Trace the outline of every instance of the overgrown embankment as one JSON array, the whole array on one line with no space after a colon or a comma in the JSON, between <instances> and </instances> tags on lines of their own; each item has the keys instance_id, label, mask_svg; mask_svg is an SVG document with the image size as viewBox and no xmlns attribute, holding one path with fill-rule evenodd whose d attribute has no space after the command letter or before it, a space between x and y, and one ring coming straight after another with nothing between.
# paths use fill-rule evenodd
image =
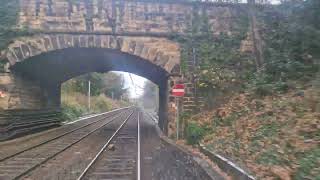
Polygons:
<instances>
[{"instance_id":1,"label":"overgrown embankment","mask_svg":"<svg viewBox=\"0 0 320 180\"><path fill-rule=\"evenodd\" d=\"M194 125L189 127L188 143L196 143L198 139L209 148L242 165L261 178L274 177L285 179L292 177L295 179L313 178L320 175L319 166L319 161L320 153L319 149L320 135L320 114L316 109L315 103L317 98L319 104L319 89L313 86L299 91L290 91L284 94L266 96L262 98L258 98L249 93L234 94L227 103L217 109L192 117L188 122Z\"/></svg>"},{"instance_id":2,"label":"overgrown embankment","mask_svg":"<svg viewBox=\"0 0 320 180\"><path fill-rule=\"evenodd\" d=\"M254 57L236 50L239 46L239 41L244 40L239 33L238 40L231 36L210 37L206 39L195 38L200 44L197 56L201 61L197 73L198 87L205 98L208 110L194 116L183 114L183 120L187 125L185 138L189 144L203 143L211 149L231 159L244 167L261 179L320 179L320 150L320 56L320 28L319 24L320 2L316 0L309 0L298 2L289 2L276 6L264 6L256 7L256 17L263 42L263 61L261 65L255 62Z\"/></svg>"},{"instance_id":3,"label":"overgrown embankment","mask_svg":"<svg viewBox=\"0 0 320 180\"><path fill-rule=\"evenodd\" d=\"M126 89L123 88L123 79L121 79L120 75L113 73L104 74L94 73L89 74L81 76L70 80L66 82L62 85L61 96L61 100L64 118L65 120L70 121L74 120L81 116L88 114L104 112L123 107L129 106L128 100L126 97ZM92 81L91 82L91 93L90 102L91 106L89 111L88 107L88 98L87 94L88 88L88 80Z\"/></svg>"},{"instance_id":4,"label":"overgrown embankment","mask_svg":"<svg viewBox=\"0 0 320 180\"><path fill-rule=\"evenodd\" d=\"M88 107L88 97L85 95L77 92L73 92L75 93L62 94L62 106L64 117L65 119L69 121L74 120L81 116L88 114L105 112L109 111L123 107L129 106L129 103L124 101L118 100L114 100L107 96L103 94L96 96L91 97L91 109L89 112Z\"/></svg>"}]
</instances>

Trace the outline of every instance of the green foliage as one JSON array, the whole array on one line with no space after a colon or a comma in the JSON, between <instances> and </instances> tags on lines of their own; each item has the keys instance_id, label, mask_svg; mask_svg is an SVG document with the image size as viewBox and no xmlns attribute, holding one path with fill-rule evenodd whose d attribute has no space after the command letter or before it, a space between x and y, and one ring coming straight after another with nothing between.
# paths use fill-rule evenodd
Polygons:
<instances>
[{"instance_id":1,"label":"green foliage","mask_svg":"<svg viewBox=\"0 0 320 180\"><path fill-rule=\"evenodd\" d=\"M199 72L199 81L200 79L198 86L199 87L204 90L220 89L222 90L228 88L230 84L231 83L235 81L236 75L234 71L219 67L214 67L214 65L210 65L201 69L204 69Z\"/></svg>"},{"instance_id":2,"label":"green foliage","mask_svg":"<svg viewBox=\"0 0 320 180\"><path fill-rule=\"evenodd\" d=\"M265 165L282 165L287 164L287 160L283 159L281 155L281 154L278 153L275 148L270 148L265 151L258 156L256 162L257 160L257 163Z\"/></svg>"},{"instance_id":3,"label":"green foliage","mask_svg":"<svg viewBox=\"0 0 320 180\"><path fill-rule=\"evenodd\" d=\"M181 120L185 120L190 118L192 114L191 112L182 112L182 114L181 112L179 116Z\"/></svg>"},{"instance_id":4,"label":"green foliage","mask_svg":"<svg viewBox=\"0 0 320 180\"><path fill-rule=\"evenodd\" d=\"M265 44L264 53L265 62L262 69L260 71L246 77L248 79L246 87L257 95L261 97L278 93L286 93L290 88L288 84L289 81L294 81L298 83L304 84L309 82L315 78L315 74L320 70L319 66L320 32L319 23L316 22L317 18L312 16L317 16L315 12L320 13L320 9L319 2L314 0L308 0L308 1L297 3L286 3L282 5L274 7L270 10L268 7L260 12L260 22L262 22L264 31L262 33Z\"/></svg>"},{"instance_id":5,"label":"green foliage","mask_svg":"<svg viewBox=\"0 0 320 180\"><path fill-rule=\"evenodd\" d=\"M85 109L84 109L80 106L70 105L66 104L62 104L62 119L66 121L70 121L74 120L83 115L86 111Z\"/></svg>"},{"instance_id":6,"label":"green foliage","mask_svg":"<svg viewBox=\"0 0 320 180\"><path fill-rule=\"evenodd\" d=\"M286 83L284 82L273 82L272 76L264 73L259 74L261 75L257 75L251 79L249 79L249 83L247 87L254 92L254 94L258 96L258 97L262 97L274 94L276 92L280 92L278 93L285 92L288 90L288 87Z\"/></svg>"},{"instance_id":7,"label":"green foliage","mask_svg":"<svg viewBox=\"0 0 320 180\"><path fill-rule=\"evenodd\" d=\"M198 144L205 134L205 129L196 123L194 122L192 122L187 125L186 138L188 144L190 145L194 145Z\"/></svg>"},{"instance_id":8,"label":"green foliage","mask_svg":"<svg viewBox=\"0 0 320 180\"><path fill-rule=\"evenodd\" d=\"M319 148L315 148L311 150L304 153L303 154L299 160L299 167L297 171L294 175L294 179L296 180L305 179L320 179L320 168L319 170L320 164L320 150Z\"/></svg>"},{"instance_id":9,"label":"green foliage","mask_svg":"<svg viewBox=\"0 0 320 180\"><path fill-rule=\"evenodd\" d=\"M192 17L192 22L187 29L189 30L184 37L178 36L172 37L182 45L181 52L181 70L187 77L192 75L188 66L188 65L192 65L194 57L196 60L195 65L192 70L197 80L197 84L200 89L203 96L215 96L212 92L224 90L237 83L242 74L253 69L253 64L250 55L240 53L239 51L241 40L245 39L248 31L249 23L248 17L246 13L242 11L237 12L237 17L231 26L232 34L224 34L214 35L212 27L209 23L207 12L205 7L195 5ZM213 98L206 98L206 102L209 107Z\"/></svg>"},{"instance_id":10,"label":"green foliage","mask_svg":"<svg viewBox=\"0 0 320 180\"><path fill-rule=\"evenodd\" d=\"M3 0L1 1L0 12L0 50L4 49L9 44L11 40L19 36L25 35L27 33L25 29L19 29L16 27L19 9L19 0Z\"/></svg>"},{"instance_id":11,"label":"green foliage","mask_svg":"<svg viewBox=\"0 0 320 180\"><path fill-rule=\"evenodd\" d=\"M186 73L188 69L188 65L189 53L187 49L185 48L181 48L180 53L181 53L181 57L180 68L182 72L182 73Z\"/></svg>"},{"instance_id":12,"label":"green foliage","mask_svg":"<svg viewBox=\"0 0 320 180\"><path fill-rule=\"evenodd\" d=\"M213 38L208 37L202 40L198 40L197 51L197 57L200 62L198 67L197 76L199 79L199 86L203 92L211 91L215 89L219 90L223 90L227 88L231 85L237 82L243 72L245 72L240 69L246 69L245 71L252 69L250 67L251 65L248 60L246 60L247 57L240 54L238 50L240 46L240 41L237 35L230 36L222 35ZM249 68L242 68L246 66Z\"/></svg>"},{"instance_id":13,"label":"green foliage","mask_svg":"<svg viewBox=\"0 0 320 180\"><path fill-rule=\"evenodd\" d=\"M125 91L121 87L123 86L123 82L122 78L118 75L114 73L102 74L96 73L92 73L86 75L80 76L63 83L61 90L63 109L65 119L69 120L73 120L85 113L98 113L105 112L110 110L114 108L124 107L129 105L127 102L121 101L112 100L106 96L107 93L110 89L113 90L115 99ZM91 82L91 105L90 112L88 110L88 99L87 95L88 85L88 78ZM119 87L118 89L114 87ZM118 94L117 92L122 92Z\"/></svg>"},{"instance_id":14,"label":"green foliage","mask_svg":"<svg viewBox=\"0 0 320 180\"><path fill-rule=\"evenodd\" d=\"M264 10L260 11L260 22L262 22L264 27L263 37L265 44L264 52L265 62L263 69L259 72L254 74L250 81L252 89L260 96L269 95L275 92L286 92L289 88L287 82L291 80L298 81L302 83L306 83L313 79L317 71L319 71L320 45L320 28L317 20L319 20L318 15L320 11L319 1L315 0L308 0L308 1L296 3L291 2L275 7L270 12L268 8Z\"/></svg>"},{"instance_id":15,"label":"green foliage","mask_svg":"<svg viewBox=\"0 0 320 180\"><path fill-rule=\"evenodd\" d=\"M88 80L92 81L91 82L91 95L93 96L97 96L103 93L107 95L108 97L112 97L112 95L114 99L118 99L127 92L127 89L124 89L124 82L121 76L117 74L113 73L104 74L96 73L92 73L84 75L75 78L71 80L68 84L65 85L65 89L69 91L74 91L79 92L86 95L88 91Z\"/></svg>"},{"instance_id":16,"label":"green foliage","mask_svg":"<svg viewBox=\"0 0 320 180\"><path fill-rule=\"evenodd\" d=\"M14 27L16 24L18 12L19 6L18 8L19 1L17 0L4 0L1 2L0 11L0 23L1 21L0 28L0 49L3 49L10 40L10 36L11 38L14 34Z\"/></svg>"},{"instance_id":17,"label":"green foliage","mask_svg":"<svg viewBox=\"0 0 320 180\"><path fill-rule=\"evenodd\" d=\"M91 95L94 96L100 95L102 92L103 83L101 75L98 73L92 73L84 75L83 75L76 78L75 81L75 88L77 92L82 92L80 93L86 94L88 91L88 80L92 81L91 82Z\"/></svg>"},{"instance_id":18,"label":"green foliage","mask_svg":"<svg viewBox=\"0 0 320 180\"><path fill-rule=\"evenodd\" d=\"M255 134L254 138L252 139L255 140L260 140L266 138L271 138L277 135L278 134L281 127L280 125L275 122L269 122L271 123L264 124L259 128Z\"/></svg>"}]
</instances>

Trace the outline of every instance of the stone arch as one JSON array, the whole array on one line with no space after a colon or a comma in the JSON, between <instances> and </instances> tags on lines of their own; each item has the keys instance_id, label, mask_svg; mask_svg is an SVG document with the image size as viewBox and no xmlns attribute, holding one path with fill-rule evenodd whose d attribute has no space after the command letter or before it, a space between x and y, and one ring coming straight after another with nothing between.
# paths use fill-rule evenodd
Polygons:
<instances>
[{"instance_id":1,"label":"stone arch","mask_svg":"<svg viewBox=\"0 0 320 180\"><path fill-rule=\"evenodd\" d=\"M78 34L74 35L66 34L57 34L53 35L43 34L38 36L22 37L17 39L12 43L8 47L3 53L11 66L13 66L17 63L22 62L32 57L54 51L69 48L102 48L118 50L118 51L139 57L152 63L168 72L169 74L178 69L180 62L180 52L178 43L176 43L165 38L143 37L122 36L102 35L96 35Z\"/></svg>"}]
</instances>

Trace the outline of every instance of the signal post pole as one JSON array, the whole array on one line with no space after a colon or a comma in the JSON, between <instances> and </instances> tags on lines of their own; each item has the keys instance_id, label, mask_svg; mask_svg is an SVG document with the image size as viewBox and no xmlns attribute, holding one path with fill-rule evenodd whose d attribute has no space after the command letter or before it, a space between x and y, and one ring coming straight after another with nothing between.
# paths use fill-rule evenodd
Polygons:
<instances>
[{"instance_id":1,"label":"signal post pole","mask_svg":"<svg viewBox=\"0 0 320 180\"><path fill-rule=\"evenodd\" d=\"M172 90L172 94L176 99L177 110L176 117L176 139L179 140L180 120L180 98L184 96L185 94L185 85L183 84L175 84Z\"/></svg>"}]
</instances>

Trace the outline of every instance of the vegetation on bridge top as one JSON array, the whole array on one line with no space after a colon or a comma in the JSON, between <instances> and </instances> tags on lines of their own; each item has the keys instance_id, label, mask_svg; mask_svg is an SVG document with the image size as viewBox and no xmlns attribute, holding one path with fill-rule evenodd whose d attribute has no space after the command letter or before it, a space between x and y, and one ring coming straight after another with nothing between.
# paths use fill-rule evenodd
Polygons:
<instances>
[{"instance_id":1,"label":"vegetation on bridge top","mask_svg":"<svg viewBox=\"0 0 320 180\"><path fill-rule=\"evenodd\" d=\"M17 0L4 0L1 2L0 11L0 49L3 49L9 43L10 39L16 36L16 32L15 28L17 20L18 11L19 9L19 5L18 7L19 1Z\"/></svg>"}]
</instances>

